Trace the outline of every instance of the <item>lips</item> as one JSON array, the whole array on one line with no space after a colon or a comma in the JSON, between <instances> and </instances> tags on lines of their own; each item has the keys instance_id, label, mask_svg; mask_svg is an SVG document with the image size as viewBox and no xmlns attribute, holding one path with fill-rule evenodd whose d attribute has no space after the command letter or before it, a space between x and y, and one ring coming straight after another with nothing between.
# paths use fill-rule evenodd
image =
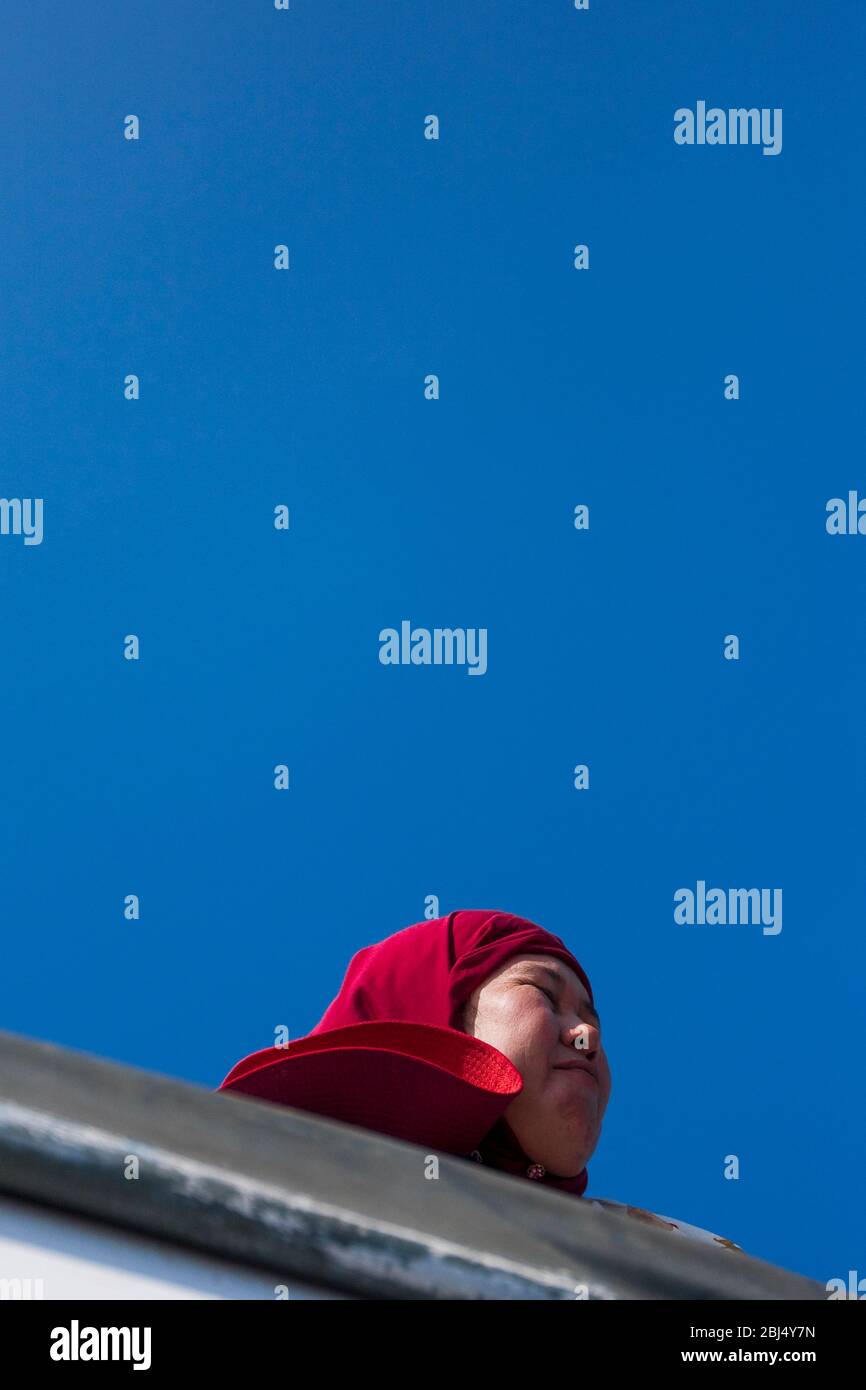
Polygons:
<instances>
[{"instance_id":1,"label":"lips","mask_svg":"<svg viewBox=\"0 0 866 1390\"><path fill-rule=\"evenodd\" d=\"M593 1069L585 1063L578 1061L571 1061L567 1063L559 1064L555 1069L578 1071L584 1072L597 1085L598 1083L596 1075Z\"/></svg>"}]
</instances>

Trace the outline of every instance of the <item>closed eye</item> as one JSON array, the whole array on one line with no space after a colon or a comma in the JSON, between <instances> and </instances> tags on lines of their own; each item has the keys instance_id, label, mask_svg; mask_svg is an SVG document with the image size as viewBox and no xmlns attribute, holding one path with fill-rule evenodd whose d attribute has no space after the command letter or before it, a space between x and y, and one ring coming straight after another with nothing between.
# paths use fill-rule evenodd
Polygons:
<instances>
[{"instance_id":1,"label":"closed eye","mask_svg":"<svg viewBox=\"0 0 866 1390\"><path fill-rule=\"evenodd\" d=\"M554 995L550 991L539 985L534 985L539 991L546 995L549 1000L556 1006L557 1005L557 1001Z\"/></svg>"},{"instance_id":2,"label":"closed eye","mask_svg":"<svg viewBox=\"0 0 866 1390\"><path fill-rule=\"evenodd\" d=\"M526 981L534 988L538 990L546 996L554 1006L557 1010L559 1007L558 998L547 989L535 982ZM588 1009L589 1015L589 1021L595 1028L599 1035L601 1034L601 1027L600 1020L595 1012Z\"/></svg>"}]
</instances>

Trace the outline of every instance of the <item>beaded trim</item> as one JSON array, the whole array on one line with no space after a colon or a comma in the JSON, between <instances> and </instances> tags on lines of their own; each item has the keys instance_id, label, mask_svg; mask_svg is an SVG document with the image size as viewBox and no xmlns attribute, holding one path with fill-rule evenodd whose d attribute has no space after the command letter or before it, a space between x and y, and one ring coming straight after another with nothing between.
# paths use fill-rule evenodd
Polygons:
<instances>
[{"instance_id":1,"label":"beaded trim","mask_svg":"<svg viewBox=\"0 0 866 1390\"><path fill-rule=\"evenodd\" d=\"M544 1165L534 1162L528 1165L525 1176L531 1179L538 1180L544 1178L546 1171ZM469 1155L471 1159L483 1164L484 1160L479 1150L475 1149Z\"/></svg>"}]
</instances>

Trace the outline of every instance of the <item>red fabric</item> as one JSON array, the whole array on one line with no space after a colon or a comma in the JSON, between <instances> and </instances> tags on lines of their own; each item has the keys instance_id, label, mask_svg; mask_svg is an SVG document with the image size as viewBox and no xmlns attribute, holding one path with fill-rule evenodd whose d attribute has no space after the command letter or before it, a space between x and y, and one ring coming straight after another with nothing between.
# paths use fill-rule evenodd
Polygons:
<instances>
[{"instance_id":1,"label":"red fabric","mask_svg":"<svg viewBox=\"0 0 866 1390\"><path fill-rule=\"evenodd\" d=\"M350 961L341 989L309 1036L370 1019L411 1021L459 1029L459 1012L470 995L503 963L517 954L542 953L558 957L578 975L593 1000L591 985L582 967L560 938L531 921L508 913L482 910L464 910L407 927L380 942L360 949ZM478 1147L484 1163L510 1173L523 1173L531 1162L505 1120L501 1118ZM548 1174L538 1181L581 1196L589 1182L586 1168L574 1178L558 1178Z\"/></svg>"},{"instance_id":2,"label":"red fabric","mask_svg":"<svg viewBox=\"0 0 866 1390\"><path fill-rule=\"evenodd\" d=\"M560 938L529 920L506 913L481 910L464 910L407 927L380 942L360 949L351 959L341 989L310 1035L370 1019L421 1022L447 1027L458 1027L459 1011L469 997L500 965L517 954L542 953L559 957L579 976L594 1004L590 982L579 963Z\"/></svg>"},{"instance_id":3,"label":"red fabric","mask_svg":"<svg viewBox=\"0 0 866 1390\"><path fill-rule=\"evenodd\" d=\"M278 1103L373 1130L412 1143L427 1143L448 1153L465 1156L484 1139L522 1088L521 1074L501 1052L482 1041L458 1031L412 1022L382 1022L371 1020L297 1040L286 1046L262 1049L238 1062L218 1089Z\"/></svg>"}]
</instances>

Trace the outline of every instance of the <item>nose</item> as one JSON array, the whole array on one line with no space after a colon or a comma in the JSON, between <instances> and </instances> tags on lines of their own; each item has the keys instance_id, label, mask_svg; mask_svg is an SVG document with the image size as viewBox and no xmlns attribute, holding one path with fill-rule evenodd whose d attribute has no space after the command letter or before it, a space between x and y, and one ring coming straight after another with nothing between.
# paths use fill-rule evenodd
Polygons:
<instances>
[{"instance_id":1,"label":"nose","mask_svg":"<svg viewBox=\"0 0 866 1390\"><path fill-rule=\"evenodd\" d=\"M600 1047L600 1035L598 1029L590 1023L582 1022L566 1029L562 1037L567 1045L575 1049L584 1056L594 1057Z\"/></svg>"}]
</instances>

